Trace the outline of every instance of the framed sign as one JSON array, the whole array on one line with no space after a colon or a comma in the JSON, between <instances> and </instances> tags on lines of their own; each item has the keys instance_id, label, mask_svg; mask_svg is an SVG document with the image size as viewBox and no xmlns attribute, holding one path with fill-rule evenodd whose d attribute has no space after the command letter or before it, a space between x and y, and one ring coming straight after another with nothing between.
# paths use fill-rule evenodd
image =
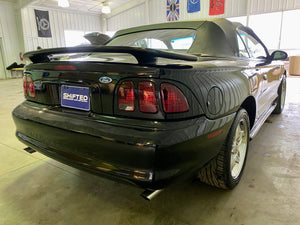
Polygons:
<instances>
[{"instance_id":1,"label":"framed sign","mask_svg":"<svg viewBox=\"0 0 300 225\"><path fill-rule=\"evenodd\" d=\"M48 11L34 10L35 11L36 25L37 25L38 37L52 37L51 30L50 26L49 13Z\"/></svg>"},{"instance_id":2,"label":"framed sign","mask_svg":"<svg viewBox=\"0 0 300 225\"><path fill-rule=\"evenodd\" d=\"M225 0L210 0L209 16L210 15L219 15L224 14Z\"/></svg>"}]
</instances>

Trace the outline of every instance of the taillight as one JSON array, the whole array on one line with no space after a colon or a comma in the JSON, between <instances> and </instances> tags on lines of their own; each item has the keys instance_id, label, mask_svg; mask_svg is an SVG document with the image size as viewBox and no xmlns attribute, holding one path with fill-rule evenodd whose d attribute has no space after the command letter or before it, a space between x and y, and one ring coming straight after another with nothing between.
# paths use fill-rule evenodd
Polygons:
<instances>
[{"instance_id":1,"label":"taillight","mask_svg":"<svg viewBox=\"0 0 300 225\"><path fill-rule=\"evenodd\" d=\"M135 104L134 87L133 82L129 81L124 81L119 88L118 93L118 105L120 110L125 111L134 111L135 109Z\"/></svg>"},{"instance_id":2,"label":"taillight","mask_svg":"<svg viewBox=\"0 0 300 225\"><path fill-rule=\"evenodd\" d=\"M23 85L24 95L27 96L28 95L27 84L27 77L25 74L23 77Z\"/></svg>"},{"instance_id":3,"label":"taillight","mask_svg":"<svg viewBox=\"0 0 300 225\"><path fill-rule=\"evenodd\" d=\"M139 87L138 91L139 95L139 108L140 112L149 113L157 113L158 111L158 107L156 93L155 86L153 82L149 81L143 81L139 83Z\"/></svg>"},{"instance_id":4,"label":"taillight","mask_svg":"<svg viewBox=\"0 0 300 225\"><path fill-rule=\"evenodd\" d=\"M31 76L28 76L27 79L27 83L28 89L27 87L28 92L28 96L31 97L35 98L33 97L35 97L35 92L33 80Z\"/></svg>"},{"instance_id":5,"label":"taillight","mask_svg":"<svg viewBox=\"0 0 300 225\"><path fill-rule=\"evenodd\" d=\"M161 83L160 87L161 99L162 106L165 113L176 113L185 112L189 111L189 106L186 98L180 89L176 86L172 84L168 83ZM157 98L158 93L156 92L155 83L151 81L142 81L137 84L138 86L138 106L139 112L146 113L157 113L159 109L159 106ZM123 81L118 90L118 106L119 110L131 112L135 111L135 106L136 102L135 95L136 90L133 81Z\"/></svg>"},{"instance_id":6,"label":"taillight","mask_svg":"<svg viewBox=\"0 0 300 225\"><path fill-rule=\"evenodd\" d=\"M34 84L33 80L31 76L24 75L23 78L23 85L24 95L27 96L34 98L36 96L35 93Z\"/></svg>"},{"instance_id":7,"label":"taillight","mask_svg":"<svg viewBox=\"0 0 300 225\"><path fill-rule=\"evenodd\" d=\"M161 87L161 95L163 108L166 113L172 113L185 112L189 110L189 106L187 101L185 97L181 91L176 86L169 83L162 83L160 89Z\"/></svg>"}]
</instances>

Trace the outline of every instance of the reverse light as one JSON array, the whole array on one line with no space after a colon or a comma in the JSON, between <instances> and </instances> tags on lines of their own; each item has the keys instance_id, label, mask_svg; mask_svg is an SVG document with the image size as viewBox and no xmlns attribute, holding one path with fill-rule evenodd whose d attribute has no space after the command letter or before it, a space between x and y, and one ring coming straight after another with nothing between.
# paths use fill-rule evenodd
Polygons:
<instances>
[{"instance_id":1,"label":"reverse light","mask_svg":"<svg viewBox=\"0 0 300 225\"><path fill-rule=\"evenodd\" d=\"M131 112L135 110L135 104L134 87L133 82L129 81L124 81L119 88L118 93L118 106L120 110L125 111L131 111Z\"/></svg>"},{"instance_id":2,"label":"reverse light","mask_svg":"<svg viewBox=\"0 0 300 225\"><path fill-rule=\"evenodd\" d=\"M139 87L138 91L139 95L139 108L140 112L149 113L157 113L158 111L158 106L156 94L155 86L153 82L149 81L143 81L139 83Z\"/></svg>"},{"instance_id":3,"label":"reverse light","mask_svg":"<svg viewBox=\"0 0 300 225\"><path fill-rule=\"evenodd\" d=\"M161 95L163 108L166 113L174 113L185 112L189 110L189 106L186 98L183 94L180 89L176 87L176 86L169 83L162 83L160 87L161 89Z\"/></svg>"}]
</instances>

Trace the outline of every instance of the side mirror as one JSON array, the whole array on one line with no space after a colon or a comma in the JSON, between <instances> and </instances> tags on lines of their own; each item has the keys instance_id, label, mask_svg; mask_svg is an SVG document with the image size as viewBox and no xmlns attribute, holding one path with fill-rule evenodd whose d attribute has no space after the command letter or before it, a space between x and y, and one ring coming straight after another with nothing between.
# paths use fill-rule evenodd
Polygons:
<instances>
[{"instance_id":1,"label":"side mirror","mask_svg":"<svg viewBox=\"0 0 300 225\"><path fill-rule=\"evenodd\" d=\"M277 50L273 52L270 57L271 60L284 60L288 58L288 54L286 52L279 50Z\"/></svg>"}]
</instances>

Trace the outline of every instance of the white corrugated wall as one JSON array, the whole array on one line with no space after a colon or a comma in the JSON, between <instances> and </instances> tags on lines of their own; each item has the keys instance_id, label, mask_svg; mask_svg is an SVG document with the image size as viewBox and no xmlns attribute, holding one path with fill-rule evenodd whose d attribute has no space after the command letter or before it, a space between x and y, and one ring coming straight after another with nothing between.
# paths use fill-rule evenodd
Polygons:
<instances>
[{"instance_id":1,"label":"white corrugated wall","mask_svg":"<svg viewBox=\"0 0 300 225\"><path fill-rule=\"evenodd\" d=\"M166 17L166 5L167 0L133 0L130 5L134 5L135 1L137 6L133 6L129 10L125 5L113 11L111 15L107 16L106 20L107 22L107 30L112 31L145 24L149 24L167 22ZM209 0L200 0L201 6L200 12L192 13L187 13L187 0L179 0L180 8L180 20L185 20L198 19L212 17L230 17L247 16L247 10L248 0L225 0L225 11L224 15L214 16L209 16ZM251 0L250 9L250 14L256 14L295 9L300 9L300 0ZM140 16L144 14L144 18ZM114 11L119 12L114 14ZM122 7L124 8L122 12Z\"/></svg>"},{"instance_id":2,"label":"white corrugated wall","mask_svg":"<svg viewBox=\"0 0 300 225\"><path fill-rule=\"evenodd\" d=\"M271 12L285 11L286 10L299 9L300 7L300 0L251 0L251 14L259 14Z\"/></svg>"},{"instance_id":3,"label":"white corrugated wall","mask_svg":"<svg viewBox=\"0 0 300 225\"><path fill-rule=\"evenodd\" d=\"M22 18L23 28L25 47L25 51L35 50L37 46L41 46L42 48L65 47L65 39L64 30L78 30L88 32L97 31L101 31L100 20L100 16L96 15L77 13L79 12L70 12L62 10L47 9L39 8L28 7L21 10ZM36 23L35 18L34 9L49 11L49 17L51 29L52 37L50 38L42 38L38 37Z\"/></svg>"},{"instance_id":4,"label":"white corrugated wall","mask_svg":"<svg viewBox=\"0 0 300 225\"><path fill-rule=\"evenodd\" d=\"M144 3L137 5L125 11L119 13L110 17L107 21L107 25L108 31L115 31L119 29L129 28L130 27L143 25L147 24L146 11L146 5L147 4Z\"/></svg>"},{"instance_id":5,"label":"white corrugated wall","mask_svg":"<svg viewBox=\"0 0 300 225\"><path fill-rule=\"evenodd\" d=\"M192 13L187 13L187 0L179 0L180 8L180 20L188 20L206 18L208 17L209 9L209 0L200 0L200 12ZM155 23L166 22L166 0L149 0L150 18L150 23ZM247 13L247 0L226 0L225 3L225 13L224 15L216 16L213 17L232 17L242 15L246 15Z\"/></svg>"},{"instance_id":6,"label":"white corrugated wall","mask_svg":"<svg viewBox=\"0 0 300 225\"><path fill-rule=\"evenodd\" d=\"M0 69L0 80L5 78L10 77L10 74L5 68L14 62L20 63L19 57L19 53L21 50L20 44L18 36L16 19L15 14L15 5L11 3L5 2L0 2L0 52L0 64L1 62Z\"/></svg>"}]
</instances>

